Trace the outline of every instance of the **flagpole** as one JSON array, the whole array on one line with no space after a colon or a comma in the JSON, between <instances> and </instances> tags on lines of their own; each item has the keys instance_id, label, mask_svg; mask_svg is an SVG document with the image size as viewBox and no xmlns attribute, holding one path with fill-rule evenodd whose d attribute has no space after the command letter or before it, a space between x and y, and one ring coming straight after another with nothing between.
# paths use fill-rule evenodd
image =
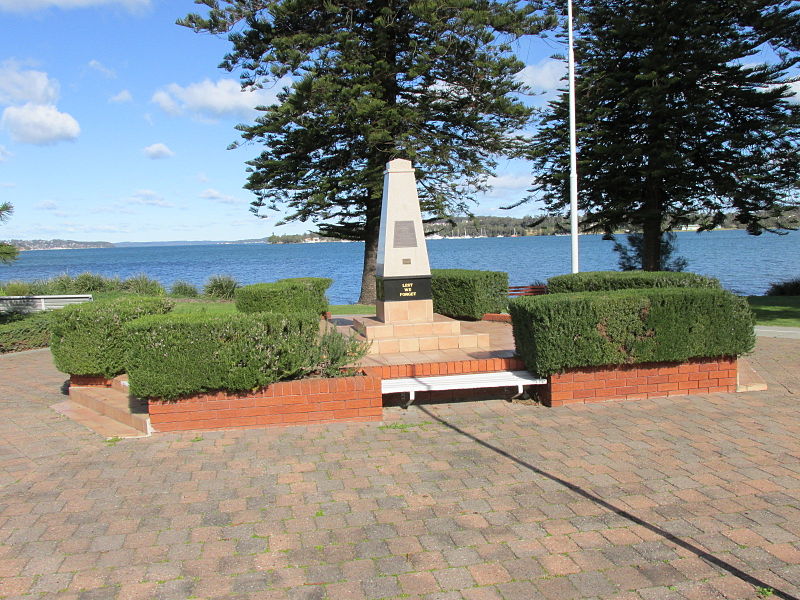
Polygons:
<instances>
[{"instance_id":1,"label":"flagpole","mask_svg":"<svg viewBox=\"0 0 800 600\"><path fill-rule=\"evenodd\" d=\"M573 45L573 21L572 0L568 0L568 58L569 80L569 125L570 147L570 220L571 242L571 263L572 273L579 273L578 215L578 187L577 164L576 120L575 77L575 65Z\"/></svg>"}]
</instances>

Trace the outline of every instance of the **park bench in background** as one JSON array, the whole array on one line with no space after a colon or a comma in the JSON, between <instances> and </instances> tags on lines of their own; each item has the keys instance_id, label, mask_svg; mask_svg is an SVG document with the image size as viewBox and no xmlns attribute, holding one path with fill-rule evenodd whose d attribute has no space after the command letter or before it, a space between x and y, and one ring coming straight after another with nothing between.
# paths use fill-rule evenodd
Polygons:
<instances>
[{"instance_id":1,"label":"park bench in background","mask_svg":"<svg viewBox=\"0 0 800 600\"><path fill-rule=\"evenodd\" d=\"M530 296L547 294L547 286L542 284L532 284L534 285L509 286L508 291L508 296L512 297L521 296Z\"/></svg>"},{"instance_id":2,"label":"park bench in background","mask_svg":"<svg viewBox=\"0 0 800 600\"><path fill-rule=\"evenodd\" d=\"M93 300L92 294L77 294L75 295L42 295L20 296L0 296L0 312L35 312L62 308L68 305L89 302Z\"/></svg>"}]
</instances>

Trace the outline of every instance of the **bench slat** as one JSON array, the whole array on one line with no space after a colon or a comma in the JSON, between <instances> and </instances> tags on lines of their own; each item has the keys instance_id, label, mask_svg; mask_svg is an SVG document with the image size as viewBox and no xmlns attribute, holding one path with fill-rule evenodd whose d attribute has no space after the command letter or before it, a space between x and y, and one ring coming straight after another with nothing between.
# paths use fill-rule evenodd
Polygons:
<instances>
[{"instance_id":1,"label":"bench slat","mask_svg":"<svg viewBox=\"0 0 800 600\"><path fill-rule=\"evenodd\" d=\"M416 391L433 391L463 389L475 389L495 387L517 386L521 394L523 385L544 385L548 381L526 371L500 371L496 372L438 376L386 379L382 381L382 393L399 393L406 392L410 394L410 399L406 407L413 403Z\"/></svg>"}]
</instances>

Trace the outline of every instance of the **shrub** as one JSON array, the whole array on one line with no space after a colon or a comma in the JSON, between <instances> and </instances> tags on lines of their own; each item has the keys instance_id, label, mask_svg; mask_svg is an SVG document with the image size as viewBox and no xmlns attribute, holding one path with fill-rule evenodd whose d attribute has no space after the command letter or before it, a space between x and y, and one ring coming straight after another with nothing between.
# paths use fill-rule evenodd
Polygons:
<instances>
[{"instance_id":1,"label":"shrub","mask_svg":"<svg viewBox=\"0 0 800 600\"><path fill-rule=\"evenodd\" d=\"M73 292L74 288L74 279L68 274L64 273L54 278L43 282L45 289L44 294L68 294Z\"/></svg>"},{"instance_id":2,"label":"shrub","mask_svg":"<svg viewBox=\"0 0 800 600\"><path fill-rule=\"evenodd\" d=\"M520 297L509 303L517 351L530 371L545 376L568 368L646 362L681 362L694 357L736 356L750 351L755 343L753 328L754 318L745 299L723 290L690 288L666 289L628 290Z\"/></svg>"},{"instance_id":3,"label":"shrub","mask_svg":"<svg viewBox=\"0 0 800 600\"><path fill-rule=\"evenodd\" d=\"M51 349L56 366L60 371L73 375L112 377L124 372L124 358L128 342L123 332L123 324L146 315L167 313L173 308L173 302L167 299L142 297L138 298L125 298L112 301L100 301L69 306L53 313Z\"/></svg>"},{"instance_id":4,"label":"shrub","mask_svg":"<svg viewBox=\"0 0 800 600\"><path fill-rule=\"evenodd\" d=\"M31 295L31 286L28 282L14 281L6 283L3 287L4 295L11 296L26 296Z\"/></svg>"},{"instance_id":5,"label":"shrub","mask_svg":"<svg viewBox=\"0 0 800 600\"><path fill-rule=\"evenodd\" d=\"M553 293L558 293L592 291L605 291L625 289L664 288L675 287L710 288L720 289L721 285L717 279L687 272L658 271L596 271L562 275L553 277L548 280L548 292Z\"/></svg>"},{"instance_id":6,"label":"shrub","mask_svg":"<svg viewBox=\"0 0 800 600\"><path fill-rule=\"evenodd\" d=\"M800 296L800 278L796 278L781 282L772 283L765 294L767 296Z\"/></svg>"},{"instance_id":7,"label":"shrub","mask_svg":"<svg viewBox=\"0 0 800 600\"><path fill-rule=\"evenodd\" d=\"M279 280L281 282L299 283L308 286L319 299L319 313L321 314L327 312L329 305L326 293L334 281L329 278L307 277L302 277L300 278L287 278Z\"/></svg>"},{"instance_id":8,"label":"shrub","mask_svg":"<svg viewBox=\"0 0 800 600\"><path fill-rule=\"evenodd\" d=\"M107 278L101 275L95 274L88 272L84 272L75 277L71 282L66 293L78 294L82 294L98 292L117 291L123 289L124 285L122 281L117 278Z\"/></svg>"},{"instance_id":9,"label":"shrub","mask_svg":"<svg viewBox=\"0 0 800 600\"><path fill-rule=\"evenodd\" d=\"M165 289L160 283L144 274L140 274L128 279L123 282L123 290L136 295L143 296L161 296L165 295Z\"/></svg>"},{"instance_id":10,"label":"shrub","mask_svg":"<svg viewBox=\"0 0 800 600\"><path fill-rule=\"evenodd\" d=\"M198 290L195 286L185 281L179 280L173 283L171 287L171 295L175 297L184 298L194 298L198 296Z\"/></svg>"},{"instance_id":11,"label":"shrub","mask_svg":"<svg viewBox=\"0 0 800 600\"><path fill-rule=\"evenodd\" d=\"M327 303L323 292L320 296L319 289L308 284L295 281L278 281L271 283L264 283L245 286L236 290L236 309L244 313L267 312L283 313L308 312L319 315L327 309Z\"/></svg>"},{"instance_id":12,"label":"shrub","mask_svg":"<svg viewBox=\"0 0 800 600\"><path fill-rule=\"evenodd\" d=\"M214 298L224 300L234 300L235 293L240 284L233 277L226 275L213 275L207 282L204 287L204 295Z\"/></svg>"},{"instance_id":13,"label":"shrub","mask_svg":"<svg viewBox=\"0 0 800 600\"><path fill-rule=\"evenodd\" d=\"M39 312L25 315L21 315L17 313L0 313L0 354L46 347L50 344L50 334L52 318L55 313L45 312Z\"/></svg>"},{"instance_id":14,"label":"shrub","mask_svg":"<svg viewBox=\"0 0 800 600\"><path fill-rule=\"evenodd\" d=\"M215 390L242 391L257 389L276 381L301 377L311 371L311 351L319 334L319 317L310 313L281 314L271 313L223 315L191 314L176 314L143 318L127 325L124 332L130 346L126 363L132 393L140 397L173 399L184 395Z\"/></svg>"},{"instance_id":15,"label":"shrub","mask_svg":"<svg viewBox=\"0 0 800 600\"><path fill-rule=\"evenodd\" d=\"M508 300L508 274L504 272L455 269L433 269L431 282L434 312L454 318L479 320L487 313L501 313L506 311Z\"/></svg>"}]
</instances>

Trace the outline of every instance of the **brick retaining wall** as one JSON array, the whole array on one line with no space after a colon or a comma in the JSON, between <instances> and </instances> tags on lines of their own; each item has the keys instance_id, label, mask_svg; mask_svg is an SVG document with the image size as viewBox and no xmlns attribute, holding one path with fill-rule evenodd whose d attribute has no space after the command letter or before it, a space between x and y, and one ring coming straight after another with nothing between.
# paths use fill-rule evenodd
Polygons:
<instances>
[{"instance_id":1,"label":"brick retaining wall","mask_svg":"<svg viewBox=\"0 0 800 600\"><path fill-rule=\"evenodd\" d=\"M275 383L261 390L248 394L235 394L221 393L196 396L175 401L149 400L149 412L152 426L155 431L179 431L257 427L270 425L310 424L341 420L354 421L369 421L380 420L382 416L381 380L374 372L368 372L364 375L332 379L319 378Z\"/></svg>"},{"instance_id":2,"label":"brick retaining wall","mask_svg":"<svg viewBox=\"0 0 800 600\"><path fill-rule=\"evenodd\" d=\"M692 359L684 363L653 363L573 369L561 374L553 374L540 393L540 399L546 406L559 406L567 404L597 402L617 399L650 398L674 395L701 394L720 392L735 392L737 384L737 362L735 358Z\"/></svg>"}]
</instances>

